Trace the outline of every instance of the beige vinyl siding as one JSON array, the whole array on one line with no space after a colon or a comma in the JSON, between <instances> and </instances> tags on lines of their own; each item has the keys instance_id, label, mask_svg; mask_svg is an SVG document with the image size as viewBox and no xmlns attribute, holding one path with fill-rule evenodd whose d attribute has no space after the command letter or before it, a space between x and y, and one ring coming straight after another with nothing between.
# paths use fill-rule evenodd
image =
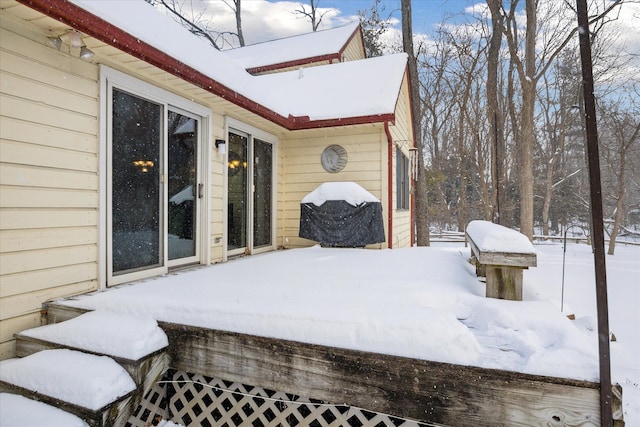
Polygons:
<instances>
[{"instance_id":1,"label":"beige vinyl siding","mask_svg":"<svg viewBox=\"0 0 640 427\"><path fill-rule=\"evenodd\" d=\"M3 15L0 21L0 78L2 82L0 96L0 283L0 359L14 356L13 333L40 324L42 303L48 300L77 294L97 289L98 242L98 71L96 66L43 45L45 37Z\"/></svg>"},{"instance_id":2,"label":"beige vinyl siding","mask_svg":"<svg viewBox=\"0 0 640 427\"><path fill-rule=\"evenodd\" d=\"M226 140L224 122L224 117L214 113L212 119L212 129L210 130L212 134L210 151L209 156L209 169L208 173L209 185L209 234L210 256L209 261L212 263L222 262L224 255L224 221L223 208L226 195L224 190L223 181L223 175L226 171L226 165L224 162L223 156L219 154L213 142L217 139L222 139Z\"/></svg>"},{"instance_id":3,"label":"beige vinyl siding","mask_svg":"<svg viewBox=\"0 0 640 427\"><path fill-rule=\"evenodd\" d=\"M360 31L357 31L353 38L349 42L345 48L343 52L343 62L358 60L366 58L366 53L364 49L363 39Z\"/></svg>"},{"instance_id":4,"label":"beige vinyl siding","mask_svg":"<svg viewBox=\"0 0 640 427\"><path fill-rule=\"evenodd\" d=\"M389 130L394 142L394 146L398 147L409 160L413 159L409 150L413 145L411 125L411 118L408 91L408 86L406 74L401 87L400 95L396 104L396 119L394 125L390 126ZM392 248L407 247L411 245L411 210L400 210L396 209L397 203L396 184L396 169L397 165L396 158L396 153L394 148L393 152L392 167L393 187L392 185L393 199L392 207L393 211L393 219ZM413 196L411 193L410 197L412 200Z\"/></svg>"},{"instance_id":5,"label":"beige vinyl siding","mask_svg":"<svg viewBox=\"0 0 640 427\"><path fill-rule=\"evenodd\" d=\"M386 201L386 141L383 137L382 125L367 125L365 126L354 126L353 129L341 128L343 135L337 135L335 129L293 132L280 146L284 154L284 163L283 167L286 172L284 179L284 198L279 200L278 209L282 216L282 234L279 241L286 248L310 246L316 243L298 237L300 214L300 200L323 182L350 181L357 183L381 200L385 219L387 210ZM348 163L340 173L330 173L325 171L320 162L321 153L328 145L338 144L344 147L348 154Z\"/></svg>"}]
</instances>

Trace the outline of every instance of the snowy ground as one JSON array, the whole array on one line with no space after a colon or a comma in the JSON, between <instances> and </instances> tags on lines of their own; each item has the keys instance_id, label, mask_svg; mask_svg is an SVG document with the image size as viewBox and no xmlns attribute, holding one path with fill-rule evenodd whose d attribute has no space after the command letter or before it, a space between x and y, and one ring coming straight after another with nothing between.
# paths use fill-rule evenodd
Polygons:
<instances>
[{"instance_id":1,"label":"snowy ground","mask_svg":"<svg viewBox=\"0 0 640 427\"><path fill-rule=\"evenodd\" d=\"M475 276L473 267L466 262L470 251L461 244L438 244L434 247L389 250L325 249L318 247L283 251L250 257L117 288L69 301L70 305L92 309L103 309L149 316L159 320L439 361L595 381L598 377L597 326L592 252L587 245L571 244L567 247L564 294L564 313L560 309L562 294L562 244L536 244L538 267L524 272L524 302L503 301L484 298L484 285ZM611 343L613 379L624 387L625 418L629 426L640 425L640 338L637 332L640 325L640 248L619 245L615 256L607 258L611 330L618 340ZM565 314L575 314L576 320L570 321Z\"/></svg>"}]
</instances>

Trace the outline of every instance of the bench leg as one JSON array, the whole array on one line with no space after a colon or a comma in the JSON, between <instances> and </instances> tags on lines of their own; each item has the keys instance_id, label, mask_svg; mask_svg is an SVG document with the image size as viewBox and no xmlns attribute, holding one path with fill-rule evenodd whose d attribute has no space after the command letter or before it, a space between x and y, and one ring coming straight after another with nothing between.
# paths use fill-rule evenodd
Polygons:
<instances>
[{"instance_id":1,"label":"bench leg","mask_svg":"<svg viewBox=\"0 0 640 427\"><path fill-rule=\"evenodd\" d=\"M475 258L476 275L479 277L486 277L486 265L482 264L476 259Z\"/></svg>"},{"instance_id":2,"label":"bench leg","mask_svg":"<svg viewBox=\"0 0 640 427\"><path fill-rule=\"evenodd\" d=\"M521 301L523 297L522 292L523 272L523 268L486 265L486 296L492 298Z\"/></svg>"}]
</instances>

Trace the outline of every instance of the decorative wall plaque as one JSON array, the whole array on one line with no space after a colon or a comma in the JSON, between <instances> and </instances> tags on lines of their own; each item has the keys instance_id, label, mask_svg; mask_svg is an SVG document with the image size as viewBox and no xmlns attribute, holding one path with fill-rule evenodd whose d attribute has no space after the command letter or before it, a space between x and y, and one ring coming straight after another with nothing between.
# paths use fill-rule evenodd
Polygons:
<instances>
[{"instance_id":1,"label":"decorative wall plaque","mask_svg":"<svg viewBox=\"0 0 640 427\"><path fill-rule=\"evenodd\" d=\"M342 146L334 144L326 147L323 151L321 155L321 163L323 167L327 172L334 173L340 172L346 166L348 159L348 155L346 150Z\"/></svg>"}]
</instances>

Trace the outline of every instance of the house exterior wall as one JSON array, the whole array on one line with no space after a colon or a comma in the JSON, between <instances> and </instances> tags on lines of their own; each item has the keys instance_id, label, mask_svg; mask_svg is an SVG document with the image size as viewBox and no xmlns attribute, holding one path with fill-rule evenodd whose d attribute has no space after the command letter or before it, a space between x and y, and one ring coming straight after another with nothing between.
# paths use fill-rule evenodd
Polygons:
<instances>
[{"instance_id":1,"label":"house exterior wall","mask_svg":"<svg viewBox=\"0 0 640 427\"><path fill-rule=\"evenodd\" d=\"M0 228L0 360L14 356L13 333L40 325L43 302L97 290L106 287L105 271L106 171L104 126L103 75L99 63L211 110L205 141L209 212L202 218L209 224L207 262L215 263L225 261L226 209L225 178L227 171L225 160L212 143L217 139L226 139L228 118L272 135L277 139L275 181L275 247L300 247L315 244L298 237L300 200L324 181L355 181L381 200L387 237L389 202L389 161L388 138L382 123L296 131L288 131L268 120L90 37L83 39L97 55L92 61L79 60L77 51L69 53L67 45L60 51L46 45L47 35L62 34L69 27L19 4L16 15L1 11L0 21ZM333 174L324 171L320 163L321 151L330 144L340 144L348 151L349 162L343 171ZM396 140L406 139L399 121L389 129ZM350 42L356 48L361 45L359 32ZM403 221L394 211L394 221Z\"/></svg>"},{"instance_id":2,"label":"house exterior wall","mask_svg":"<svg viewBox=\"0 0 640 427\"><path fill-rule=\"evenodd\" d=\"M345 48L343 52L343 56L342 61L344 62L358 60L366 58L366 53L364 49L364 44L361 31L356 31L355 35L350 39Z\"/></svg>"},{"instance_id":3,"label":"house exterior wall","mask_svg":"<svg viewBox=\"0 0 640 427\"><path fill-rule=\"evenodd\" d=\"M317 243L299 237L300 205L302 198L324 182L349 181L355 182L382 201L383 215L387 219L387 143L382 124L371 124L332 129L324 129L292 132L281 144L283 159L281 166L286 172L283 176L284 196L277 209L283 218L279 226L279 236L278 245L287 248L310 246ZM348 153L348 161L344 169L337 173L330 173L324 170L320 161L322 151L328 146L334 144L342 145ZM386 247L385 243L371 247ZM385 221L385 235L387 235L387 221Z\"/></svg>"},{"instance_id":4,"label":"house exterior wall","mask_svg":"<svg viewBox=\"0 0 640 427\"><path fill-rule=\"evenodd\" d=\"M413 160L410 148L414 147L414 142L412 138L411 119L409 96L408 80L405 72L405 77L403 81L398 101L396 105L396 119L395 124L389 127L389 132L393 139L394 143L410 161L411 164ZM412 214L411 209L403 210L396 209L397 203L396 183L397 178L396 169L397 166L395 149L392 153L393 158L391 162L393 183L392 185L393 193L393 219L392 248L411 246L413 242L411 240ZM410 193L410 202L413 198L412 190Z\"/></svg>"},{"instance_id":5,"label":"house exterior wall","mask_svg":"<svg viewBox=\"0 0 640 427\"><path fill-rule=\"evenodd\" d=\"M40 325L41 305L44 301L98 289L98 204L99 194L98 165L98 68L94 65L47 47L35 41L35 36L2 15L0 33L2 91L0 97L0 280L0 358L11 357L13 350L13 332Z\"/></svg>"},{"instance_id":6,"label":"house exterior wall","mask_svg":"<svg viewBox=\"0 0 640 427\"><path fill-rule=\"evenodd\" d=\"M63 50L59 51L45 44L46 37L38 27L4 13L0 17L0 74L2 81L0 99L0 359L12 358L14 351L13 333L40 325L43 302L93 291L105 286L105 276L100 272L106 268L99 238L104 233L105 208L100 201L105 195L101 174L104 170L104 145L101 138L100 83L100 67ZM208 262L221 262L224 256L224 199L223 175L226 171L224 160L212 144L207 144L208 157L209 210L202 220L209 222L209 235L205 237L209 250ZM216 98L158 72L150 73L148 78L113 61L105 60L109 65L152 85L221 110ZM206 141L226 138L225 114L233 111L223 110L217 114L212 112ZM135 62L124 61L135 69ZM116 56L124 56L111 48Z\"/></svg>"}]
</instances>

